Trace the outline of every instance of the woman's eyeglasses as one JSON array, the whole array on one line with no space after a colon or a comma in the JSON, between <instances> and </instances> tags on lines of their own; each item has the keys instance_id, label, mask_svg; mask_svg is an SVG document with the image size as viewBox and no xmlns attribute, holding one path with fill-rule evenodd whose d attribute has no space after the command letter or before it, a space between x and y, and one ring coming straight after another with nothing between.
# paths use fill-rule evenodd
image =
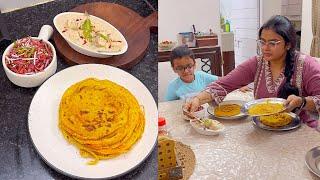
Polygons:
<instances>
[{"instance_id":1,"label":"woman's eyeglasses","mask_svg":"<svg viewBox=\"0 0 320 180\"><path fill-rule=\"evenodd\" d=\"M188 64L185 66L179 66L174 69L177 71L183 72L183 71L192 69L194 66L194 64Z\"/></svg>"},{"instance_id":2,"label":"woman's eyeglasses","mask_svg":"<svg viewBox=\"0 0 320 180\"><path fill-rule=\"evenodd\" d=\"M270 48L275 48L277 44L278 44L282 41L280 40L274 40L266 42L262 40L257 40L257 44L259 48L261 48L265 46L268 46Z\"/></svg>"}]
</instances>

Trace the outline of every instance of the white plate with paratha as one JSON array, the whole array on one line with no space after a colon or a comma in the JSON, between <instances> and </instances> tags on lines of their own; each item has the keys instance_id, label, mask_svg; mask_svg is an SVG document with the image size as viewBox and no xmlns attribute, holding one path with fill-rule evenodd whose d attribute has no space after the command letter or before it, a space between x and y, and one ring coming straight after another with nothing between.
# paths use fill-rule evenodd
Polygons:
<instances>
[{"instance_id":1,"label":"white plate with paratha","mask_svg":"<svg viewBox=\"0 0 320 180\"><path fill-rule=\"evenodd\" d=\"M120 69L111 66L96 64L87 64L74 66L63 70L57 73L46 81L37 91L32 101L29 109L28 122L29 130L31 138L36 149L45 162L56 170L71 177L78 178L89 178L93 179L104 178L112 178L120 176L130 171L136 167L146 159L154 148L157 138L158 131L156 122L158 115L157 106L149 90L136 78L130 74ZM88 159L81 157L78 148L65 140L58 126L59 106L61 98L66 89L73 84L90 77L101 79L107 79L116 83L128 89L136 98L140 105L144 107L146 123L144 131L141 138L128 152L114 158L106 160L100 160L98 164L94 165L87 165Z\"/></svg>"}]
</instances>

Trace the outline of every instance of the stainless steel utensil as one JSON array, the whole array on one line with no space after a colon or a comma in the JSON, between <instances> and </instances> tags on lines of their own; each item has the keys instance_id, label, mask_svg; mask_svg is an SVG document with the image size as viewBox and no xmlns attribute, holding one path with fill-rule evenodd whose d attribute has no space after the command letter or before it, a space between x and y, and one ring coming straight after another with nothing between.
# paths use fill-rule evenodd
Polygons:
<instances>
[{"instance_id":1,"label":"stainless steel utensil","mask_svg":"<svg viewBox=\"0 0 320 180\"><path fill-rule=\"evenodd\" d=\"M241 112L247 115L255 117L258 116L262 116L275 114L284 112L286 111L286 107L283 109L276 111L270 112L272 113L256 114L249 114L248 112L251 106L268 102L271 103L284 103L285 101L285 99L279 98L262 98L264 99L259 99L247 102L248 103L245 103L241 109Z\"/></svg>"}]
</instances>

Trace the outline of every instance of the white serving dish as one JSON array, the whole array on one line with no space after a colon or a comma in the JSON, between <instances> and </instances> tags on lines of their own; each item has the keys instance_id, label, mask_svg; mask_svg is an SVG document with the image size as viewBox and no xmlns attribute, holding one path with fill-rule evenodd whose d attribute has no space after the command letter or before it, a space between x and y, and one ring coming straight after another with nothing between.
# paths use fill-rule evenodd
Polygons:
<instances>
[{"instance_id":1,"label":"white serving dish","mask_svg":"<svg viewBox=\"0 0 320 180\"><path fill-rule=\"evenodd\" d=\"M144 84L132 75L120 69L111 66L98 64L84 64L67 68L55 74L39 87L31 102L28 115L28 126L31 139L36 150L44 161L55 170L61 173L76 179L109 179L118 177L129 172L141 164L150 154L156 145L158 132L157 120L158 116L158 112L156 104L150 92ZM76 83L87 78L107 79L127 89L135 96L139 104L144 108L145 116L145 128L142 136L129 151L113 158L99 161L97 165L87 165L88 159L81 156L77 147L67 142L63 136L58 126L59 118L59 105L62 97L67 88Z\"/></svg>"},{"instance_id":2,"label":"white serving dish","mask_svg":"<svg viewBox=\"0 0 320 180\"><path fill-rule=\"evenodd\" d=\"M3 54L2 59L2 64L5 72L9 80L13 83L18 86L30 88L31 87L35 87L40 85L47 79L55 73L57 68L57 61L56 52L54 47L48 40L51 36L53 31L52 27L48 25L44 25L41 29L38 37L33 37L31 38L39 40L41 39L47 44L50 46L53 54L53 58L51 62L43 71L33 74L29 75L23 74L19 74L12 71L8 68L5 61L5 57L13 47L14 43L10 44L6 49Z\"/></svg>"},{"instance_id":3,"label":"white serving dish","mask_svg":"<svg viewBox=\"0 0 320 180\"><path fill-rule=\"evenodd\" d=\"M208 135L208 136L213 135L217 135L223 131L224 131L225 127L225 126L218 121L216 120L211 120L220 124L220 128L216 130L208 129L209 128L204 128L204 126L200 125L201 123L196 120L192 120L191 122L190 120L190 123L194 130L198 132L199 134Z\"/></svg>"},{"instance_id":4,"label":"white serving dish","mask_svg":"<svg viewBox=\"0 0 320 180\"><path fill-rule=\"evenodd\" d=\"M125 38L119 30L117 29L112 25L106 21L98 17L91 15L89 17L95 21L105 24L115 30L120 36L122 41L124 41L124 47L118 52L102 52L94 50L89 49L74 42L61 31L63 31L59 26L59 21L61 21L68 17L73 16L77 16L81 17L85 13L73 12L64 12L59 14L54 17L53 22L57 30L61 35L67 42L71 48L80 53L89 56L99 58L105 58L110 57L116 55L120 55L126 52L128 48L128 44Z\"/></svg>"}]
</instances>

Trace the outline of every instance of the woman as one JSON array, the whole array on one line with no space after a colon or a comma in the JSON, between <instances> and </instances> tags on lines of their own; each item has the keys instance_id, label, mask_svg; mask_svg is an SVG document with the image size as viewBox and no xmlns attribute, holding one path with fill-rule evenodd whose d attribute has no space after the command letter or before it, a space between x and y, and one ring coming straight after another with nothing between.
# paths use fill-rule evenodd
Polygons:
<instances>
[{"instance_id":1,"label":"woman","mask_svg":"<svg viewBox=\"0 0 320 180\"><path fill-rule=\"evenodd\" d=\"M212 83L203 91L189 102L185 104L185 108L193 112L202 104L210 102L216 105L221 102L228 93L240 87L248 84L254 81L254 95L255 99L274 97L278 97L286 99L287 112L297 109L302 111L299 115L303 121L312 127L317 127L320 109L320 64L313 58L296 51L296 36L294 28L290 20L283 16L277 15L268 20L259 30L259 38L258 42L262 56L256 56L249 59L240 65L226 76Z\"/></svg>"}]
</instances>

